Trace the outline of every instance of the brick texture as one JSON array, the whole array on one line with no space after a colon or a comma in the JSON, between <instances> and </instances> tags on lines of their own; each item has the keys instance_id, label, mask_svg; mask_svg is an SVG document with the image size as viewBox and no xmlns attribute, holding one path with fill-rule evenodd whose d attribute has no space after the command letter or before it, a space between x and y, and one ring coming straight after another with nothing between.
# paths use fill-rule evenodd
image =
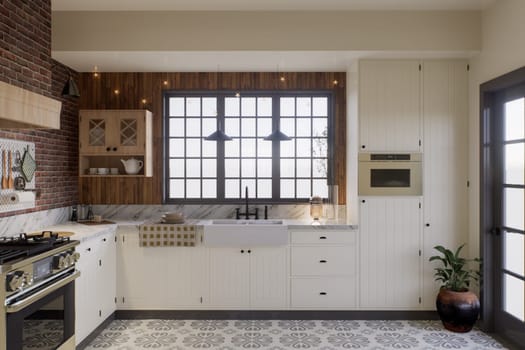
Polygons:
<instances>
[{"instance_id":1,"label":"brick texture","mask_svg":"<svg viewBox=\"0 0 525 350\"><path fill-rule=\"evenodd\" d=\"M1 50L0 67L0 80L61 101L62 105L60 130L18 130L0 129L0 138L28 141L35 143L37 168L36 177L36 187L41 192L34 209L0 214L0 217L73 205L78 203L78 100L71 97L63 98L60 93L70 73L77 82L79 75L67 67L51 59L51 5L50 0L35 1L31 0L1 0L0 5L0 46Z\"/></svg>"}]
</instances>

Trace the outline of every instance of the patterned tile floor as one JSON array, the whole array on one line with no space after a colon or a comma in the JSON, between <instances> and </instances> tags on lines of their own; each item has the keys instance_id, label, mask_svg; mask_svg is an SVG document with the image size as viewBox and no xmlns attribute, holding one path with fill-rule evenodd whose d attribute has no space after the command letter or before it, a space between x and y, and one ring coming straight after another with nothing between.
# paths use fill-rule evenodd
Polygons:
<instances>
[{"instance_id":1,"label":"patterned tile floor","mask_svg":"<svg viewBox=\"0 0 525 350\"><path fill-rule=\"evenodd\" d=\"M140 349L219 349L223 350L242 349L317 349L321 350L342 349L505 349L501 344L486 334L476 329L466 334L453 333L445 330L439 321L365 321L343 320L156 320L115 320L85 349L119 349L123 350Z\"/></svg>"}]
</instances>

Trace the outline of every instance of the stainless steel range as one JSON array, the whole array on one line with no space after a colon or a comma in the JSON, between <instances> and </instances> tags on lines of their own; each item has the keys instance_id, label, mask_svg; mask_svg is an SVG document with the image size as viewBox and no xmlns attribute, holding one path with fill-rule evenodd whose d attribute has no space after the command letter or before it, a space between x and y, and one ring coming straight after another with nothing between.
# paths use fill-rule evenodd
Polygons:
<instances>
[{"instance_id":1,"label":"stainless steel range","mask_svg":"<svg viewBox=\"0 0 525 350\"><path fill-rule=\"evenodd\" d=\"M67 237L60 237L55 233L47 231L37 235L30 235L23 234L13 237L0 237L0 275L3 286L0 290L0 300L4 300L0 317L0 350L16 350L29 348L48 349L75 349L74 335L75 319L74 281L80 274L74 267L79 258L79 254L75 251L75 247L80 242L71 240Z\"/></svg>"}]
</instances>

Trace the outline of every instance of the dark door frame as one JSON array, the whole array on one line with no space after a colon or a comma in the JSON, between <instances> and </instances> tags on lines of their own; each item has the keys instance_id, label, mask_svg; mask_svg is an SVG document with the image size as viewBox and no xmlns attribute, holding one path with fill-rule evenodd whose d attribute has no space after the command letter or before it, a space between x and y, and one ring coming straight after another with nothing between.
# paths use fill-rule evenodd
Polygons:
<instances>
[{"instance_id":1,"label":"dark door frame","mask_svg":"<svg viewBox=\"0 0 525 350\"><path fill-rule=\"evenodd\" d=\"M501 222L501 210L495 207L495 203L501 203L501 191L497 184L501 182L501 173L494 174L493 169L501 169L501 162L503 156L494 144L501 141L493 137L501 132L501 125L498 121L502 112L497 109L498 101L504 90L509 90L517 86L525 84L525 66L480 85L480 254L483 260L482 269L482 281L480 291L480 297L482 306L480 325L483 330L490 332L495 331L495 313L501 297L501 291L494 288L499 278L497 268L499 259L501 259L500 249L499 228L496 223Z\"/></svg>"}]
</instances>

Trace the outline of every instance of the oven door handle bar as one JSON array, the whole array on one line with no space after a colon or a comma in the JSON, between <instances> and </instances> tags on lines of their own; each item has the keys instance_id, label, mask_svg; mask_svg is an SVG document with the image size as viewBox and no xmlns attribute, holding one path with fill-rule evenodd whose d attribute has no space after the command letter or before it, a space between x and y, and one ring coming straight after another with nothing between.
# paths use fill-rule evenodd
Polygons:
<instances>
[{"instance_id":1,"label":"oven door handle bar","mask_svg":"<svg viewBox=\"0 0 525 350\"><path fill-rule=\"evenodd\" d=\"M20 311L34 302L46 296L56 290L60 288L73 281L80 276L80 272L76 270L73 274L33 294L27 298L7 306L5 311L8 313L14 313Z\"/></svg>"}]
</instances>

